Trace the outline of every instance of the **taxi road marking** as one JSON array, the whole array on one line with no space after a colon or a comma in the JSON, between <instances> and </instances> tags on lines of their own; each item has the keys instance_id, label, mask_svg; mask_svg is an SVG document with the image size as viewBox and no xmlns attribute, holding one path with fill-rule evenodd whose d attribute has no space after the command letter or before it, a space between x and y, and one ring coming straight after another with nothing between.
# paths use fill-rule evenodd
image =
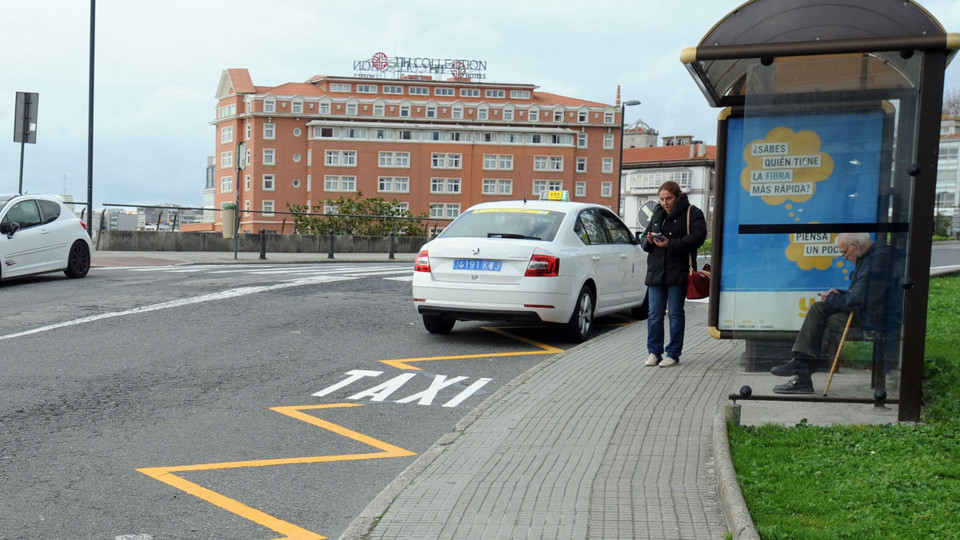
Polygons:
<instances>
[{"instance_id":1,"label":"taxi road marking","mask_svg":"<svg viewBox=\"0 0 960 540\"><path fill-rule=\"evenodd\" d=\"M510 333L498 327L483 327L483 329L500 334L506 337L532 345L539 348L541 350L498 353L442 356L381 360L381 362L397 369L408 370L421 370L421 368L410 365L409 362L422 362L478 358L500 357L534 355L551 354L557 354L565 351L564 350Z\"/></svg>"},{"instance_id":2,"label":"taxi road marking","mask_svg":"<svg viewBox=\"0 0 960 540\"><path fill-rule=\"evenodd\" d=\"M321 540L327 538L277 518L180 477L174 473L295 464L306 464L415 456L415 453L332 423L302 412L306 410L362 406L362 404L345 403L318 405L273 407L272 410L362 443L375 447L381 451L368 453L256 460L166 467L153 467L136 469L142 473L249 520L284 535L276 540Z\"/></svg>"}]
</instances>

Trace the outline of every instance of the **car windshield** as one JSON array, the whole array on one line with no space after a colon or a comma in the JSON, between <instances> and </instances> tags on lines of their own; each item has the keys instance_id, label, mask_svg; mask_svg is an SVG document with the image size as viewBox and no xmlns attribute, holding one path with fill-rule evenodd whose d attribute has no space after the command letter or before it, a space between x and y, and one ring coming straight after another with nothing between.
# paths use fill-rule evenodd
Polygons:
<instances>
[{"instance_id":1,"label":"car windshield","mask_svg":"<svg viewBox=\"0 0 960 540\"><path fill-rule=\"evenodd\" d=\"M439 236L447 238L458 237L474 238L478 237L491 238L508 238L553 241L565 213L547 210L512 208L482 208L466 212L448 226Z\"/></svg>"},{"instance_id":2,"label":"car windshield","mask_svg":"<svg viewBox=\"0 0 960 540\"><path fill-rule=\"evenodd\" d=\"M6 196L0 195L0 210L2 210L5 206L13 197L14 196Z\"/></svg>"}]
</instances>

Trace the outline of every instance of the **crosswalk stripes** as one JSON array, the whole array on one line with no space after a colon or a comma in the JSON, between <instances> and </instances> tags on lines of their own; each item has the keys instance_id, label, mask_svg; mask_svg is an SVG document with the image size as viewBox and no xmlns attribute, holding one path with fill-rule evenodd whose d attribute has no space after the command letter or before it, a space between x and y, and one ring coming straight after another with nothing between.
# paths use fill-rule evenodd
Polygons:
<instances>
[{"instance_id":1,"label":"crosswalk stripes","mask_svg":"<svg viewBox=\"0 0 960 540\"><path fill-rule=\"evenodd\" d=\"M248 264L228 265L153 266L121 267L104 267L100 270L120 270L136 272L158 272L174 274L193 274L214 275L239 274L250 275L304 277L326 275L331 275L358 278L379 276L383 278L398 281L412 281L413 269L408 265L370 265L366 264L356 265L324 264L294 265L252 265Z\"/></svg>"}]
</instances>

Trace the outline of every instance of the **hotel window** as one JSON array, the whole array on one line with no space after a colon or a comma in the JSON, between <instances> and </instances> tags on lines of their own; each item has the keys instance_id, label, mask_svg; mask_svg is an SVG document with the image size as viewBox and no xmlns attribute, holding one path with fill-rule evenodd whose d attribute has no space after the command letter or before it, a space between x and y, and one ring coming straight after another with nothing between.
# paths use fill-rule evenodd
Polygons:
<instances>
[{"instance_id":1,"label":"hotel window","mask_svg":"<svg viewBox=\"0 0 960 540\"><path fill-rule=\"evenodd\" d=\"M382 129L375 129L372 133L372 138L378 140L387 140L392 139L392 130Z\"/></svg>"},{"instance_id":2,"label":"hotel window","mask_svg":"<svg viewBox=\"0 0 960 540\"><path fill-rule=\"evenodd\" d=\"M496 133L486 132L479 134L478 142L482 142L491 143L497 142L498 138Z\"/></svg>"},{"instance_id":3,"label":"hotel window","mask_svg":"<svg viewBox=\"0 0 960 540\"><path fill-rule=\"evenodd\" d=\"M378 182L378 192L391 193L409 193L409 177L379 177Z\"/></svg>"},{"instance_id":4,"label":"hotel window","mask_svg":"<svg viewBox=\"0 0 960 540\"><path fill-rule=\"evenodd\" d=\"M503 133L501 138L503 143L523 143L523 135L518 133Z\"/></svg>"},{"instance_id":5,"label":"hotel window","mask_svg":"<svg viewBox=\"0 0 960 540\"><path fill-rule=\"evenodd\" d=\"M356 151L350 150L325 150L325 166L356 166Z\"/></svg>"},{"instance_id":6,"label":"hotel window","mask_svg":"<svg viewBox=\"0 0 960 540\"><path fill-rule=\"evenodd\" d=\"M423 133L423 140L428 141L444 141L444 133L440 131L427 131Z\"/></svg>"},{"instance_id":7,"label":"hotel window","mask_svg":"<svg viewBox=\"0 0 960 540\"><path fill-rule=\"evenodd\" d=\"M469 97L473 98L480 97L480 90L471 88L462 88L460 91L460 97Z\"/></svg>"},{"instance_id":8,"label":"hotel window","mask_svg":"<svg viewBox=\"0 0 960 540\"><path fill-rule=\"evenodd\" d=\"M614 134L610 133L606 133L604 136L603 145L603 149L614 149Z\"/></svg>"},{"instance_id":9,"label":"hotel window","mask_svg":"<svg viewBox=\"0 0 960 540\"><path fill-rule=\"evenodd\" d=\"M563 122L564 118L563 117L563 111L554 111L553 116L553 121L556 122Z\"/></svg>"},{"instance_id":10,"label":"hotel window","mask_svg":"<svg viewBox=\"0 0 960 540\"><path fill-rule=\"evenodd\" d=\"M366 130L362 128L341 128L341 134L342 138L351 139L362 139L366 138Z\"/></svg>"},{"instance_id":11,"label":"hotel window","mask_svg":"<svg viewBox=\"0 0 960 540\"><path fill-rule=\"evenodd\" d=\"M550 156L549 161L549 170L554 171L563 171L563 164L564 158L561 156Z\"/></svg>"},{"instance_id":12,"label":"hotel window","mask_svg":"<svg viewBox=\"0 0 960 540\"><path fill-rule=\"evenodd\" d=\"M613 191L612 182L601 182L601 197L612 197Z\"/></svg>"},{"instance_id":13,"label":"hotel window","mask_svg":"<svg viewBox=\"0 0 960 540\"><path fill-rule=\"evenodd\" d=\"M403 93L403 87L394 85L383 85L383 94L402 95Z\"/></svg>"},{"instance_id":14,"label":"hotel window","mask_svg":"<svg viewBox=\"0 0 960 540\"><path fill-rule=\"evenodd\" d=\"M513 155L506 155L484 154L483 169L486 170L513 170Z\"/></svg>"},{"instance_id":15,"label":"hotel window","mask_svg":"<svg viewBox=\"0 0 960 540\"><path fill-rule=\"evenodd\" d=\"M451 118L454 119L462 119L463 117L463 108L461 107L454 107L451 111Z\"/></svg>"},{"instance_id":16,"label":"hotel window","mask_svg":"<svg viewBox=\"0 0 960 540\"><path fill-rule=\"evenodd\" d=\"M246 124L246 139L250 139L251 137L252 129L252 125L249 121Z\"/></svg>"},{"instance_id":17,"label":"hotel window","mask_svg":"<svg viewBox=\"0 0 960 540\"><path fill-rule=\"evenodd\" d=\"M233 126L227 126L221 128L221 143L229 143L233 141L233 133L234 129Z\"/></svg>"},{"instance_id":18,"label":"hotel window","mask_svg":"<svg viewBox=\"0 0 960 540\"><path fill-rule=\"evenodd\" d=\"M351 84L347 83L331 83L330 88L330 92L351 92Z\"/></svg>"},{"instance_id":19,"label":"hotel window","mask_svg":"<svg viewBox=\"0 0 960 540\"><path fill-rule=\"evenodd\" d=\"M268 113L272 113L275 112L276 108L276 104L275 100L264 100L264 112Z\"/></svg>"},{"instance_id":20,"label":"hotel window","mask_svg":"<svg viewBox=\"0 0 960 540\"><path fill-rule=\"evenodd\" d=\"M401 214L409 212L409 202L398 202L393 205L393 209L397 212Z\"/></svg>"},{"instance_id":21,"label":"hotel window","mask_svg":"<svg viewBox=\"0 0 960 540\"><path fill-rule=\"evenodd\" d=\"M264 148L263 151L263 165L275 165L275 149L271 148Z\"/></svg>"},{"instance_id":22,"label":"hotel window","mask_svg":"<svg viewBox=\"0 0 960 540\"><path fill-rule=\"evenodd\" d=\"M578 114L578 123L584 123L588 122L589 116L588 112L586 111L579 111Z\"/></svg>"},{"instance_id":23,"label":"hotel window","mask_svg":"<svg viewBox=\"0 0 960 540\"><path fill-rule=\"evenodd\" d=\"M357 93L372 93L374 94L378 92L377 85L371 84L357 84L357 90L356 88Z\"/></svg>"},{"instance_id":24,"label":"hotel window","mask_svg":"<svg viewBox=\"0 0 960 540\"><path fill-rule=\"evenodd\" d=\"M411 95L429 95L429 87L409 87L408 92Z\"/></svg>"},{"instance_id":25,"label":"hotel window","mask_svg":"<svg viewBox=\"0 0 960 540\"><path fill-rule=\"evenodd\" d=\"M251 179L250 175L245 175L244 187L244 191L250 191L251 189Z\"/></svg>"},{"instance_id":26,"label":"hotel window","mask_svg":"<svg viewBox=\"0 0 960 540\"><path fill-rule=\"evenodd\" d=\"M443 203L430 203L430 218L456 218L460 213L460 204L450 203L445 204Z\"/></svg>"},{"instance_id":27,"label":"hotel window","mask_svg":"<svg viewBox=\"0 0 960 540\"><path fill-rule=\"evenodd\" d=\"M431 187L430 192L436 194L448 193L455 194L461 193L461 179L457 178L431 178Z\"/></svg>"},{"instance_id":28,"label":"hotel window","mask_svg":"<svg viewBox=\"0 0 960 540\"><path fill-rule=\"evenodd\" d=\"M263 200L262 203L262 215L267 217L274 216L274 210L275 205L273 200Z\"/></svg>"},{"instance_id":29,"label":"hotel window","mask_svg":"<svg viewBox=\"0 0 960 540\"><path fill-rule=\"evenodd\" d=\"M485 98L499 98L501 99L505 97L505 90L501 89L487 89L485 92Z\"/></svg>"},{"instance_id":30,"label":"hotel window","mask_svg":"<svg viewBox=\"0 0 960 540\"><path fill-rule=\"evenodd\" d=\"M530 92L525 90L511 90L510 95L511 99L530 99Z\"/></svg>"},{"instance_id":31,"label":"hotel window","mask_svg":"<svg viewBox=\"0 0 960 540\"><path fill-rule=\"evenodd\" d=\"M346 107L346 114L349 116L356 116L358 112L358 107L356 103L348 103Z\"/></svg>"},{"instance_id":32,"label":"hotel window","mask_svg":"<svg viewBox=\"0 0 960 540\"><path fill-rule=\"evenodd\" d=\"M330 114L331 110L331 104L329 103L323 102L325 103L320 103L319 110L320 114Z\"/></svg>"},{"instance_id":33,"label":"hotel window","mask_svg":"<svg viewBox=\"0 0 960 540\"><path fill-rule=\"evenodd\" d=\"M543 140L542 136L539 134L531 134L529 138L529 142L532 144L542 144Z\"/></svg>"},{"instance_id":34,"label":"hotel window","mask_svg":"<svg viewBox=\"0 0 960 540\"><path fill-rule=\"evenodd\" d=\"M503 114L503 120L506 121L513 121L514 119L514 110L512 109L504 109Z\"/></svg>"},{"instance_id":35,"label":"hotel window","mask_svg":"<svg viewBox=\"0 0 960 540\"><path fill-rule=\"evenodd\" d=\"M356 176L324 176L324 188L326 191L343 192L356 192Z\"/></svg>"},{"instance_id":36,"label":"hotel window","mask_svg":"<svg viewBox=\"0 0 960 540\"><path fill-rule=\"evenodd\" d=\"M339 130L329 127L314 127L314 138L336 138L339 134Z\"/></svg>"},{"instance_id":37,"label":"hotel window","mask_svg":"<svg viewBox=\"0 0 960 540\"><path fill-rule=\"evenodd\" d=\"M408 105L401 105L399 111L399 116L402 117L409 117L411 112L411 107Z\"/></svg>"},{"instance_id":38,"label":"hotel window","mask_svg":"<svg viewBox=\"0 0 960 540\"><path fill-rule=\"evenodd\" d=\"M574 197L585 197L587 188L587 182L583 181L579 181L575 183L575 192Z\"/></svg>"},{"instance_id":39,"label":"hotel window","mask_svg":"<svg viewBox=\"0 0 960 540\"><path fill-rule=\"evenodd\" d=\"M385 112L385 108L384 104L374 104L373 109L373 116L384 116Z\"/></svg>"},{"instance_id":40,"label":"hotel window","mask_svg":"<svg viewBox=\"0 0 960 540\"><path fill-rule=\"evenodd\" d=\"M455 96L455 89L447 87L438 87L434 90L436 96Z\"/></svg>"},{"instance_id":41,"label":"hotel window","mask_svg":"<svg viewBox=\"0 0 960 540\"><path fill-rule=\"evenodd\" d=\"M271 174L264 174L263 177L263 191L275 191L275 175Z\"/></svg>"},{"instance_id":42,"label":"hotel window","mask_svg":"<svg viewBox=\"0 0 960 540\"><path fill-rule=\"evenodd\" d=\"M487 120L489 116L489 110L486 108L478 108L477 113L477 119L480 120Z\"/></svg>"},{"instance_id":43,"label":"hotel window","mask_svg":"<svg viewBox=\"0 0 960 540\"><path fill-rule=\"evenodd\" d=\"M578 133L577 136L577 144L578 148L588 148L588 134L584 133Z\"/></svg>"},{"instance_id":44,"label":"hotel window","mask_svg":"<svg viewBox=\"0 0 960 540\"><path fill-rule=\"evenodd\" d=\"M432 168L439 169L461 169L461 164L462 154L454 154L434 153L432 156Z\"/></svg>"},{"instance_id":45,"label":"hotel window","mask_svg":"<svg viewBox=\"0 0 960 540\"><path fill-rule=\"evenodd\" d=\"M293 101L291 104L291 112L295 114L302 114L303 110L303 102L301 101Z\"/></svg>"},{"instance_id":46,"label":"hotel window","mask_svg":"<svg viewBox=\"0 0 960 540\"><path fill-rule=\"evenodd\" d=\"M587 172L587 157L577 157L576 160L576 171L582 173Z\"/></svg>"},{"instance_id":47,"label":"hotel window","mask_svg":"<svg viewBox=\"0 0 960 540\"><path fill-rule=\"evenodd\" d=\"M400 130L398 133L398 140L417 140L417 132L410 130Z\"/></svg>"},{"instance_id":48,"label":"hotel window","mask_svg":"<svg viewBox=\"0 0 960 540\"><path fill-rule=\"evenodd\" d=\"M232 150L227 152L222 152L220 156L220 164L221 168L231 168L233 165L233 154Z\"/></svg>"},{"instance_id":49,"label":"hotel window","mask_svg":"<svg viewBox=\"0 0 960 540\"><path fill-rule=\"evenodd\" d=\"M275 139L275 123L263 123L263 139L270 140Z\"/></svg>"},{"instance_id":50,"label":"hotel window","mask_svg":"<svg viewBox=\"0 0 960 540\"><path fill-rule=\"evenodd\" d=\"M532 122L539 121L539 110L536 108L530 108L529 111L528 116L528 120Z\"/></svg>"},{"instance_id":51,"label":"hotel window","mask_svg":"<svg viewBox=\"0 0 960 540\"><path fill-rule=\"evenodd\" d=\"M548 160L547 156L534 156L534 171L543 171L547 170L548 164Z\"/></svg>"},{"instance_id":52,"label":"hotel window","mask_svg":"<svg viewBox=\"0 0 960 540\"><path fill-rule=\"evenodd\" d=\"M605 157L602 162L602 173L613 173L613 162L614 162L613 158Z\"/></svg>"},{"instance_id":53,"label":"hotel window","mask_svg":"<svg viewBox=\"0 0 960 540\"><path fill-rule=\"evenodd\" d=\"M220 192L223 193L232 192L233 188L233 176L225 176L221 178Z\"/></svg>"},{"instance_id":54,"label":"hotel window","mask_svg":"<svg viewBox=\"0 0 960 540\"><path fill-rule=\"evenodd\" d=\"M455 142L466 142L470 140L466 133L462 132L449 132L450 141Z\"/></svg>"},{"instance_id":55,"label":"hotel window","mask_svg":"<svg viewBox=\"0 0 960 540\"><path fill-rule=\"evenodd\" d=\"M410 152L391 152L383 151L379 153L379 166L382 167L408 168L410 165Z\"/></svg>"},{"instance_id":56,"label":"hotel window","mask_svg":"<svg viewBox=\"0 0 960 540\"><path fill-rule=\"evenodd\" d=\"M483 179L482 188L482 195L512 195L512 179Z\"/></svg>"},{"instance_id":57,"label":"hotel window","mask_svg":"<svg viewBox=\"0 0 960 540\"><path fill-rule=\"evenodd\" d=\"M436 118L437 116L437 107L433 106L429 106L431 107L426 107L425 112L425 117L428 118Z\"/></svg>"},{"instance_id":58,"label":"hotel window","mask_svg":"<svg viewBox=\"0 0 960 540\"><path fill-rule=\"evenodd\" d=\"M614 117L615 117L613 112L605 112L604 115L604 124L613 124L614 122Z\"/></svg>"},{"instance_id":59,"label":"hotel window","mask_svg":"<svg viewBox=\"0 0 960 540\"><path fill-rule=\"evenodd\" d=\"M540 193L545 190L548 191L561 191L563 188L563 184L562 180L535 180L532 182L533 188L532 195L539 197Z\"/></svg>"}]
</instances>

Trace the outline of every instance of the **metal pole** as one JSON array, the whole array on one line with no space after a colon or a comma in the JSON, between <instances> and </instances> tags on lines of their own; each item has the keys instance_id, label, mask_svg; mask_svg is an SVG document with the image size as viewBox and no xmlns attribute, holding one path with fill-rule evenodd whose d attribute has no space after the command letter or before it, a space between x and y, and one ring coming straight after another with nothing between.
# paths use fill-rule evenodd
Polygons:
<instances>
[{"instance_id":1,"label":"metal pole","mask_svg":"<svg viewBox=\"0 0 960 540\"><path fill-rule=\"evenodd\" d=\"M23 185L23 165L24 157L25 137L21 142L20 157L19 174L18 195L23 193L22 183Z\"/></svg>"},{"instance_id":2,"label":"metal pole","mask_svg":"<svg viewBox=\"0 0 960 540\"><path fill-rule=\"evenodd\" d=\"M87 212L88 220L92 220L93 212L93 153L94 131L94 70L95 48L95 24L96 0L91 0L90 7L90 26L89 65L88 117L88 136L87 177ZM92 236L92 227L88 221L87 234Z\"/></svg>"}]
</instances>

